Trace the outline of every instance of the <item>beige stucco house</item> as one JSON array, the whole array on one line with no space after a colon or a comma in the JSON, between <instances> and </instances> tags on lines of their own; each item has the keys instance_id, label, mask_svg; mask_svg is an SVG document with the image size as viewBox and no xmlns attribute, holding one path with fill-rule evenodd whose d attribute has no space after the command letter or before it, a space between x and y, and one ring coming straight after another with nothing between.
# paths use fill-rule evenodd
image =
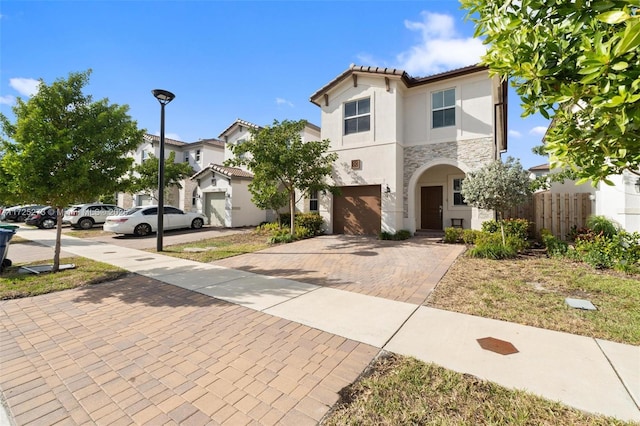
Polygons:
<instances>
[{"instance_id":1,"label":"beige stucco house","mask_svg":"<svg viewBox=\"0 0 640 426\"><path fill-rule=\"evenodd\" d=\"M195 206L196 210L203 213L209 218L209 222L212 226L231 227L254 226L266 221L273 221L275 217L275 212L261 210L253 204L249 186L254 176L248 168L228 167L224 166L224 160L232 159L233 155L229 147L243 142L251 138L251 129L260 129L258 125L238 118L219 135L219 139L224 142L225 149L223 159L217 162L212 162L191 177L191 181L195 183ZM308 123L301 135L302 141L318 140L320 136L320 128L312 124ZM302 199L298 206L298 211L307 211L316 204L308 199Z\"/></svg>"},{"instance_id":2,"label":"beige stucco house","mask_svg":"<svg viewBox=\"0 0 640 426\"><path fill-rule=\"evenodd\" d=\"M202 139L196 142L189 143L172 139L165 137L165 159L169 156L171 152L175 152L175 162L188 162L196 174L210 163L217 163L222 161L224 157L224 142L216 139ZM169 189L165 200L165 204L174 206L187 211L196 211L196 197L195 184L191 179L186 179L181 182L182 189L175 187ZM160 155L160 136L145 134L143 143L131 154L136 164L142 164L152 153L157 159ZM124 193L119 193L117 197L117 204L125 209L134 206L148 205L156 203L156 190L153 194L143 193L134 194Z\"/></svg>"},{"instance_id":3,"label":"beige stucco house","mask_svg":"<svg viewBox=\"0 0 640 426\"><path fill-rule=\"evenodd\" d=\"M394 232L401 230L440 230L453 225L479 229L483 220L493 218L493 212L480 210L466 205L460 195L460 183L466 174L500 157L500 153L506 151L507 88L505 83L489 76L487 67L471 66L423 78L413 78L403 70L353 65L313 94L309 100L321 108L321 139L331 140L331 151L339 154L332 178L335 185L341 188L341 196L319 195L319 210L327 222L329 233L376 234L381 231Z\"/></svg>"}]
</instances>

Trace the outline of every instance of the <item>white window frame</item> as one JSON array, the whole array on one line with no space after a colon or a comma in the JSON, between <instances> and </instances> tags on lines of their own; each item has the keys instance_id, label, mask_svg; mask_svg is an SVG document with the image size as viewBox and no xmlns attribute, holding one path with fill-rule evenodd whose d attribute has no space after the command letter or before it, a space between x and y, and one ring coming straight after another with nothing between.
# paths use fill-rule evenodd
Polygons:
<instances>
[{"instance_id":1,"label":"white window frame","mask_svg":"<svg viewBox=\"0 0 640 426\"><path fill-rule=\"evenodd\" d=\"M460 189L456 190L455 187L455 180L460 180L460 186L462 181L465 177L465 175L449 175L450 189L449 191L450 195L450 208L462 208L466 209L470 206L464 202L461 195L460 195L463 204L455 204L455 194L461 194Z\"/></svg>"},{"instance_id":2,"label":"white window frame","mask_svg":"<svg viewBox=\"0 0 640 426\"><path fill-rule=\"evenodd\" d=\"M197 149L196 152L195 156L195 160L198 164L200 161L201 157L201 153L200 149Z\"/></svg>"},{"instance_id":3,"label":"white window frame","mask_svg":"<svg viewBox=\"0 0 640 426\"><path fill-rule=\"evenodd\" d=\"M189 151L186 151L184 154L184 162L187 163L189 162L189 155L190 155Z\"/></svg>"},{"instance_id":4,"label":"white window frame","mask_svg":"<svg viewBox=\"0 0 640 426\"><path fill-rule=\"evenodd\" d=\"M444 90L436 91L431 93L431 125L432 129L436 129L440 128L451 127L456 125L455 109L456 107L456 96L455 87L451 88L445 89ZM444 124L436 126L434 118L434 113L439 112L444 112L448 110L453 110L453 120L454 120L452 124ZM453 90L453 103L450 105L445 105L445 93ZM442 107L434 107L434 97L438 95L442 95Z\"/></svg>"},{"instance_id":5,"label":"white window frame","mask_svg":"<svg viewBox=\"0 0 640 426\"><path fill-rule=\"evenodd\" d=\"M311 191L309 195L309 211L312 212L319 212L319 203L318 192L316 189L315 191ZM315 209L312 207L315 202Z\"/></svg>"},{"instance_id":6,"label":"white window frame","mask_svg":"<svg viewBox=\"0 0 640 426\"><path fill-rule=\"evenodd\" d=\"M370 131L371 127L371 97L364 98L344 103L343 132L344 135L348 135L352 134L365 132ZM367 129L361 130L360 131L358 123L360 123L360 118L368 117L369 120ZM347 121L351 120L356 120L356 131L347 132ZM365 101L366 99L369 103L369 107L367 113L360 113L360 102ZM356 104L356 111L354 115L347 115L347 105L351 104Z\"/></svg>"}]
</instances>

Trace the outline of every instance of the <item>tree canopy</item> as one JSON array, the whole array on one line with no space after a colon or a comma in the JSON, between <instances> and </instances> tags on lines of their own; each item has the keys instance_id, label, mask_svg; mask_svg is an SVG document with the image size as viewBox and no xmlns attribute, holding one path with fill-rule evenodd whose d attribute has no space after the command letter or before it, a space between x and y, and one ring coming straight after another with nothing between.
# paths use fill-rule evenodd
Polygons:
<instances>
[{"instance_id":1,"label":"tree canopy","mask_svg":"<svg viewBox=\"0 0 640 426\"><path fill-rule=\"evenodd\" d=\"M572 170L581 183L588 180L609 182L607 176L621 173L626 170L637 174L640 169L640 15L637 1L615 0L579 0L573 1L551 0L462 0L462 6L476 25L476 36L482 36L489 49L483 59L491 73L510 80L521 99L525 116L538 112L553 121L545 137L543 150L549 155L551 168L562 167Z\"/></svg>"},{"instance_id":2,"label":"tree canopy","mask_svg":"<svg viewBox=\"0 0 640 426\"><path fill-rule=\"evenodd\" d=\"M153 196L158 188L159 159L152 154L150 154L148 159L144 160L141 164L136 164L132 170L132 174L128 183L129 191L134 193L143 192L147 193ZM174 186L182 189L181 181L194 173L193 169L187 162L175 163L175 152L171 151L165 160L164 175L164 183L165 189Z\"/></svg>"},{"instance_id":3,"label":"tree canopy","mask_svg":"<svg viewBox=\"0 0 640 426\"><path fill-rule=\"evenodd\" d=\"M481 209L494 210L500 214L504 211L525 201L532 192L532 183L527 172L522 167L519 161L509 156L504 163L498 160L490 163L477 171L467 173L462 182L461 195L468 204Z\"/></svg>"},{"instance_id":4,"label":"tree canopy","mask_svg":"<svg viewBox=\"0 0 640 426\"><path fill-rule=\"evenodd\" d=\"M109 104L107 98L94 102L91 96L81 93L88 83L91 70L79 73L70 73L68 79L59 79L49 86L41 79L38 92L26 101L18 98L14 107L15 123L0 113L0 124L2 132L0 143L3 156L0 160L0 191L5 200L17 203L30 203L50 205L58 210L58 228L54 261L54 271L58 268L59 258L62 209L74 202L91 202L105 194L114 193L122 187L121 179L130 169L133 159L125 155L142 143L144 130L140 130L128 114L128 105Z\"/></svg>"},{"instance_id":5,"label":"tree canopy","mask_svg":"<svg viewBox=\"0 0 640 426\"><path fill-rule=\"evenodd\" d=\"M285 206L288 199L291 217L291 233L294 233L296 190L307 196L313 191L332 189L325 179L332 173L333 162L338 158L336 153L328 154L329 140L302 142L301 133L307 124L305 120L295 121L285 120L281 122L274 120L273 126L251 129L251 139L229 147L235 157L224 163L231 166L247 166L255 176L249 187L252 194L252 200L258 207L275 209Z\"/></svg>"}]
</instances>

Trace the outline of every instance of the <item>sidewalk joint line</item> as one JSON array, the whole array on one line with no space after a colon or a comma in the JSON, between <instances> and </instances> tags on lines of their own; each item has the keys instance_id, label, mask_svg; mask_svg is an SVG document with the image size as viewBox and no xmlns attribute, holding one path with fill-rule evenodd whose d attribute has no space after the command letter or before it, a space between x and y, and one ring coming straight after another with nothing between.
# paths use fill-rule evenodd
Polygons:
<instances>
[{"instance_id":1,"label":"sidewalk joint line","mask_svg":"<svg viewBox=\"0 0 640 426\"><path fill-rule=\"evenodd\" d=\"M637 401L632 392L626 384L624 380L619 373L612 361L607 355L605 351L598 341L598 338L593 338L596 344L618 378L620 382L638 410L640 411L640 401Z\"/></svg>"}]
</instances>

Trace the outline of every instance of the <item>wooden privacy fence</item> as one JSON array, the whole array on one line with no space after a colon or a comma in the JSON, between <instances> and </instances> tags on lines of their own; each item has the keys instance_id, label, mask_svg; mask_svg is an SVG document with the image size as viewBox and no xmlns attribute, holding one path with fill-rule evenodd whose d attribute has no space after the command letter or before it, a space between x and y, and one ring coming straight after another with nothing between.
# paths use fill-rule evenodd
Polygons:
<instances>
[{"instance_id":1,"label":"wooden privacy fence","mask_svg":"<svg viewBox=\"0 0 640 426\"><path fill-rule=\"evenodd\" d=\"M532 231L534 237L539 237L541 229L547 229L556 237L563 240L567 240L567 235L574 226L578 228L584 227L587 219L591 214L592 202L589 197L590 193L551 193L546 191L533 194L528 201L504 213L504 218L519 218L526 219L534 224Z\"/></svg>"}]
</instances>

